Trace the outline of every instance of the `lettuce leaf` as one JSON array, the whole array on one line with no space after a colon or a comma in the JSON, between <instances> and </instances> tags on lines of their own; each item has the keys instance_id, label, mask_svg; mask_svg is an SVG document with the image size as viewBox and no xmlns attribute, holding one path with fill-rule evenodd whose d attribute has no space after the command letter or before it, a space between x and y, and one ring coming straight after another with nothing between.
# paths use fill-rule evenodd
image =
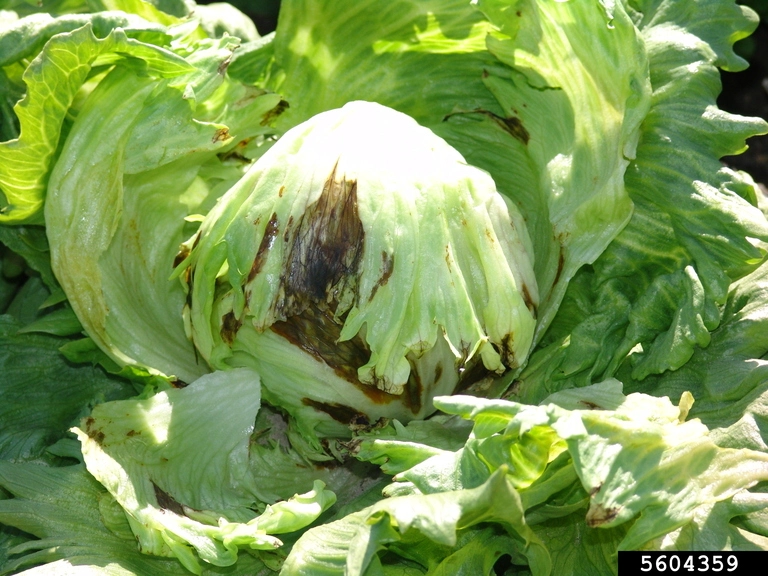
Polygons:
<instances>
[{"instance_id":1,"label":"lettuce leaf","mask_svg":"<svg viewBox=\"0 0 768 576\"><path fill-rule=\"evenodd\" d=\"M49 166L57 150L63 120L77 92L85 81L93 64L99 56L124 54L143 62L148 72L164 76L176 76L190 71L191 67L181 58L160 47L136 41L126 35L120 28L114 29L103 39L97 38L90 22L72 32L51 38L42 51L25 70L23 78L26 85L35 87L14 107L21 127L18 139L0 143L0 187L7 201L0 214L0 221L12 223L41 222L42 210Z\"/></svg>"},{"instance_id":2,"label":"lettuce leaf","mask_svg":"<svg viewBox=\"0 0 768 576\"><path fill-rule=\"evenodd\" d=\"M81 442L85 464L91 474L103 484L125 511L141 550L150 554L175 557L190 571L199 574L202 569L198 558L217 566L231 566L238 559L238 547L246 546L252 549L272 550L282 544L273 534L295 531L313 522L337 498L317 480L312 491L266 507L260 515L255 511L258 502L251 485L254 479L249 473L249 444L260 402L260 383L257 374L245 369L207 374L185 388L161 392L147 399L137 399L101 404L74 431Z\"/></svg>"},{"instance_id":3,"label":"lettuce leaf","mask_svg":"<svg viewBox=\"0 0 768 576\"><path fill-rule=\"evenodd\" d=\"M536 576L550 574L550 561L544 545L525 523L519 497L506 478L506 469L502 468L482 485L474 489L425 495L411 495L387 499L337 521L309 530L296 542L281 571L284 575L325 575L342 574L353 576L384 573L383 560L376 554L381 550L398 551L422 569L414 568L412 574L424 574L423 568L429 568L431 573L451 573L455 569L460 569L459 574L491 574L495 561L503 554L526 557L532 573ZM474 526L491 521L501 527L500 531L484 530L471 531Z\"/></svg>"},{"instance_id":4,"label":"lettuce leaf","mask_svg":"<svg viewBox=\"0 0 768 576\"><path fill-rule=\"evenodd\" d=\"M81 455L66 442L45 448L96 403L130 394L132 389L90 365L75 367L59 357L111 365L109 371L160 383L160 395L101 405L80 426L88 467L110 488L107 492L82 468L0 463L0 523L0 557L11 572L49 561L29 574L91 574L264 573L288 555L283 572L386 574L491 573L502 570L565 574L614 574L616 549L643 547L663 549L768 549L766 478L768 398L765 381L765 260L768 232L759 190L748 176L722 167L718 158L744 150L746 138L768 131L765 121L726 114L716 107L719 68L736 71L745 65L732 48L757 25L753 12L728 0L617 0L554 2L517 0L285 3L275 36L251 39L243 51L225 32L253 35L237 13L213 20L188 0L58 0L41 7L12 0L1 5L22 15L49 10L6 26L17 14L0 15L0 185L3 223L36 224L3 229L0 341L10 379L0 387L6 406L0 449L4 457L61 464ZM262 407L244 372L213 373L197 358L180 315L187 297L177 280L168 280L178 245L274 137L317 113L363 98L405 112L449 142L471 164L486 170L521 212L535 247L534 269L543 299L538 309L537 347L524 371L474 392L499 396L515 377L506 402L454 396L440 405L453 415L407 425L384 422L344 445L308 439L304 427ZM186 432L168 442L142 444L139 439L165 429L160 420L136 415L171 405L171 419ZM371 468L335 464L348 451L396 476L381 499ZM281 554L240 549L277 544L273 533L304 527L315 518L327 524L287 537ZM349 492L346 508L322 511L332 499L316 479ZM321 470L302 455L322 451L328 469ZM135 530L145 549L182 559L143 555L135 545ZM266 421L288 430L273 440ZM204 468L193 463L197 456L218 464ZM44 215L54 266L42 234ZM187 477L199 478L204 490L191 489ZM69 340L83 328L90 338Z\"/></svg>"},{"instance_id":5,"label":"lettuce leaf","mask_svg":"<svg viewBox=\"0 0 768 576\"><path fill-rule=\"evenodd\" d=\"M685 420L693 398L686 392L677 408L668 399L639 394L622 395L619 381L608 381L591 386L559 392L539 406L459 396L438 398L436 403L442 411L473 420L474 430L462 448L433 450L395 436L378 440L376 432L362 438L354 450L358 458L385 462L389 469L401 468L385 492L396 496L387 501L393 508L401 498L463 493L480 487L502 471L515 493L520 506L533 533L545 535L547 561L571 574L576 567L597 563L600 573L615 571L615 551L640 548L685 549L763 549L768 542L761 532L759 518L752 521L753 532L730 521L734 518L759 512L766 505L765 494L748 490L768 478L768 454L756 450L718 446L715 436L698 420ZM592 548L574 559L569 548L557 543L580 532L588 535ZM346 553L353 558L354 550L350 545ZM596 529L607 534L591 536Z\"/></svg>"},{"instance_id":6,"label":"lettuce leaf","mask_svg":"<svg viewBox=\"0 0 768 576\"><path fill-rule=\"evenodd\" d=\"M709 1L697 3L696 15L685 10L682 2L629 2L648 54L650 79L653 91L651 107L642 125L637 152L626 173L626 187L635 207L630 222L593 265L583 268L575 277L554 322L517 382L516 397L525 402L538 402L555 390L597 382L613 376L628 356L632 366L631 378L638 380L684 366L696 349L708 346L711 331L718 327L730 283L755 269L765 257L765 248L757 241L766 239L768 224L756 201L761 193L748 175L722 167L718 158L744 150L746 137L768 132L768 124L762 119L739 117L719 110L714 102L721 88L717 66L736 71L745 64L733 51L732 42L750 33L757 23L753 11L729 2ZM701 13L710 14L706 22L698 18Z\"/></svg>"},{"instance_id":7,"label":"lettuce leaf","mask_svg":"<svg viewBox=\"0 0 768 576\"><path fill-rule=\"evenodd\" d=\"M3 565L3 573L21 573L27 576L49 575L53 576L78 575L101 576L182 576L190 574L177 560L144 554L139 551L128 521L122 509L102 485L91 476L82 464L55 468L50 468L36 464L0 462L0 486L14 496L0 500L0 523L17 528L37 538L9 547L10 560ZM261 560L248 554L242 554L237 563L227 574L247 576L265 576L272 573ZM203 565L200 574L206 576L223 573L218 569Z\"/></svg>"},{"instance_id":8,"label":"lettuce leaf","mask_svg":"<svg viewBox=\"0 0 768 576\"><path fill-rule=\"evenodd\" d=\"M0 430L0 458L13 461L35 460L43 456L45 448L64 437L67 429L86 413L90 407L100 402L125 398L135 394L135 389L124 381L112 378L99 369L91 366L74 366L66 362L59 352L59 348L66 343L68 339L46 334L20 333L22 325L10 315L1 315L0 320L0 370L3 375L3 384L0 388L0 419L3 424Z\"/></svg>"},{"instance_id":9,"label":"lettuce leaf","mask_svg":"<svg viewBox=\"0 0 768 576\"><path fill-rule=\"evenodd\" d=\"M93 89L73 126L50 177L45 212L53 268L89 336L120 366L131 365L189 382L208 371L188 340L181 316L186 296L179 282L169 280L179 246L191 229L186 217L208 208L220 192L241 175L240 165L224 165L219 155L269 129L261 125L262 118L278 104L280 98L228 82L221 73L237 44L231 37L216 41L204 39L178 51L189 51L186 60L169 52L171 61L180 60L190 72L171 81L138 74L129 67L116 67ZM158 140L157 133L168 135ZM68 41L79 42L73 35Z\"/></svg>"}]
</instances>

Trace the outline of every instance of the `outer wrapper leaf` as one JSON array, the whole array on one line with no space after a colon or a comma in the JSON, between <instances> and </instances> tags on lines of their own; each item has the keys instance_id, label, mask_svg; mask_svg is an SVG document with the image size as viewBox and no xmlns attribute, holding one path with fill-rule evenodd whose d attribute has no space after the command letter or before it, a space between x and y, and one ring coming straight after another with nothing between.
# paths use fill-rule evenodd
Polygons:
<instances>
[{"instance_id":1,"label":"outer wrapper leaf","mask_svg":"<svg viewBox=\"0 0 768 576\"><path fill-rule=\"evenodd\" d=\"M0 371L3 375L0 390L0 453L3 459L20 461L37 459L42 456L45 448L65 435L66 431L83 413L89 406L101 401L128 397L134 393L134 388L109 377L97 368L89 366L73 366L65 361L58 350L68 340L43 334L18 334L20 324L4 314L0 319Z\"/></svg>"},{"instance_id":2,"label":"outer wrapper leaf","mask_svg":"<svg viewBox=\"0 0 768 576\"><path fill-rule=\"evenodd\" d=\"M143 554L138 549L125 514L109 493L81 465L58 468L50 468L36 464L13 464L4 461L0 466L0 485L15 497L0 500L0 520L3 524L15 527L39 538L11 549L11 559L2 566L3 570L30 576L69 576L73 575L104 576L185 576L190 573L177 560ZM250 555L243 554L236 566L230 569L231 574L244 576L265 576L272 573L262 562ZM220 572L203 566L202 575L209 576Z\"/></svg>"},{"instance_id":3,"label":"outer wrapper leaf","mask_svg":"<svg viewBox=\"0 0 768 576\"><path fill-rule=\"evenodd\" d=\"M691 407L691 396L685 393L678 408L667 399L638 394L623 396L619 382L610 381L597 385L559 392L539 406L458 396L436 398L439 409L474 421L474 431L461 448L437 449L435 438L447 435L436 426L427 441L413 442L407 430L373 432L360 439L355 455L399 470L386 495L448 495L474 490L503 469L510 486L516 486L527 524L542 538L555 566L568 575L592 568L599 574L616 572L615 553L616 549L669 548L702 550L739 549L750 550L765 547L764 521L760 514L765 504L764 494L748 490L767 478L768 458L763 452L742 448L723 448L717 444L719 433L711 433L699 420L684 420ZM580 535L586 545L576 554L572 549L574 535ZM397 553L410 557L405 548Z\"/></svg>"},{"instance_id":4,"label":"outer wrapper leaf","mask_svg":"<svg viewBox=\"0 0 768 576\"><path fill-rule=\"evenodd\" d=\"M210 370L199 360L187 336L181 315L186 296L179 282L170 278L178 248L191 229L184 218L199 211L206 211L219 193L241 175L241 165L225 165L216 154L226 154L243 138L247 140L269 130L261 121L280 102L278 97L231 83L222 74L237 42L230 37L219 41L203 40L177 47L187 60L170 53L171 61L180 60L191 72L170 82L153 76L137 75L128 67L118 66L103 79L88 97L68 137L50 178L45 213L53 268L89 336L120 366L131 365L189 382Z\"/></svg>"},{"instance_id":5,"label":"outer wrapper leaf","mask_svg":"<svg viewBox=\"0 0 768 576\"><path fill-rule=\"evenodd\" d=\"M76 93L80 89L97 57L110 53L123 53L143 61L151 73L169 76L174 76L190 71L190 66L184 60L162 48L130 39L122 30L113 30L105 39L98 39L92 32L91 25L87 24L76 31L51 40L25 71L24 80L28 87L27 96L14 108L22 129L18 139L0 144L0 186L7 203L0 215L0 220L7 223L40 222L50 163L57 149L62 123Z\"/></svg>"},{"instance_id":6,"label":"outer wrapper leaf","mask_svg":"<svg viewBox=\"0 0 768 576\"><path fill-rule=\"evenodd\" d=\"M267 507L260 516L252 508L258 503L250 484L248 447L256 415L260 405L260 385L256 373L241 369L207 375L186 388L162 392L146 400L129 400L98 405L76 432L82 444L83 455L87 468L110 492L126 512L141 549L148 554L177 557L186 568L197 574L202 570L198 558L218 566L228 566L236 563L238 547L268 550L280 547L281 541L269 535L295 531L313 522L335 499L333 493L325 490L322 482L316 482L313 491Z\"/></svg>"},{"instance_id":7,"label":"outer wrapper leaf","mask_svg":"<svg viewBox=\"0 0 768 576\"><path fill-rule=\"evenodd\" d=\"M474 567L483 570L477 574L491 574L498 552L527 557L533 574L537 576L550 573L550 559L541 542L525 523L517 494L501 470L477 489L428 495L416 495L387 499L337 521L309 530L294 546L281 571L286 576L343 574L353 576L368 574L382 565L376 553L385 549L403 551L404 555L434 573L461 565L463 560L472 562ZM471 545L472 539L462 539L461 533L482 522L498 522L507 534L501 539L489 538L489 534L471 534L476 538L480 537L485 545L482 550ZM415 545L410 553L408 545Z\"/></svg>"},{"instance_id":8,"label":"outer wrapper leaf","mask_svg":"<svg viewBox=\"0 0 768 576\"><path fill-rule=\"evenodd\" d=\"M716 108L715 100L721 86L716 66L739 67L740 60L732 51L732 41L749 33L756 24L751 10L726 2L698 2L694 11L687 3L661 2L631 4L644 12L632 12L648 52L653 93L651 108L643 123L636 156L626 172L626 187L636 208L628 225L594 264L578 273L551 328L520 378L519 397L528 402L540 401L551 391L588 384L614 375L620 364L630 357L633 378L638 380L684 366L696 349L709 344L711 331L718 327L729 284L753 270L766 254L757 239L766 239L768 224L757 204L758 189L747 175L722 168L718 158L744 150L746 137L766 132L765 121L731 115ZM693 14L709 14L707 20Z\"/></svg>"}]
</instances>

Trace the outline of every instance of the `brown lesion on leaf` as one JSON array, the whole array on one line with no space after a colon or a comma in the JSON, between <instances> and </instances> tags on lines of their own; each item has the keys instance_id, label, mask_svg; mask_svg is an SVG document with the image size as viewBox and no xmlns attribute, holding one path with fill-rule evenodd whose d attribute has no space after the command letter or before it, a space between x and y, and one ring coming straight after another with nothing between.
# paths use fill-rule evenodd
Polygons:
<instances>
[{"instance_id":1,"label":"brown lesion on leaf","mask_svg":"<svg viewBox=\"0 0 768 576\"><path fill-rule=\"evenodd\" d=\"M420 376L418 372L413 366L413 361L411 361L411 369L408 381L407 381L402 394L404 403L412 409L415 414L421 409L421 400L423 393L423 384Z\"/></svg>"},{"instance_id":2,"label":"brown lesion on leaf","mask_svg":"<svg viewBox=\"0 0 768 576\"><path fill-rule=\"evenodd\" d=\"M249 137L241 140L231 149L216 155L223 162L230 161L234 161L245 164L250 164L251 160L245 156L245 149L254 139L254 137Z\"/></svg>"},{"instance_id":3,"label":"brown lesion on leaf","mask_svg":"<svg viewBox=\"0 0 768 576\"><path fill-rule=\"evenodd\" d=\"M595 528L609 523L617 517L622 507L615 507L607 508L600 504L590 507L590 508L586 516L586 522L589 527Z\"/></svg>"},{"instance_id":4,"label":"brown lesion on leaf","mask_svg":"<svg viewBox=\"0 0 768 576\"><path fill-rule=\"evenodd\" d=\"M168 383L174 388L179 389L184 388L188 386L188 383L177 378L172 377L168 379ZM196 352L196 347L195 350Z\"/></svg>"},{"instance_id":5,"label":"brown lesion on leaf","mask_svg":"<svg viewBox=\"0 0 768 576\"><path fill-rule=\"evenodd\" d=\"M290 241L290 237L291 231L293 224L294 219L293 215L290 215L286 225L283 240L286 244Z\"/></svg>"},{"instance_id":6,"label":"brown lesion on leaf","mask_svg":"<svg viewBox=\"0 0 768 576\"><path fill-rule=\"evenodd\" d=\"M598 405L592 402L584 400L580 400L579 403L585 406L589 409L592 410L600 409L602 408ZM599 490L600 486L596 489Z\"/></svg>"},{"instance_id":7,"label":"brown lesion on leaf","mask_svg":"<svg viewBox=\"0 0 768 576\"><path fill-rule=\"evenodd\" d=\"M267 224L258 249L247 278L247 282L251 282L260 271L264 263L268 251L273 247L275 239L279 231L279 227L277 214L273 213ZM259 218L254 223L258 226Z\"/></svg>"},{"instance_id":8,"label":"brown lesion on leaf","mask_svg":"<svg viewBox=\"0 0 768 576\"><path fill-rule=\"evenodd\" d=\"M501 343L498 349L503 364L509 369L513 369L519 367L514 353L513 346L514 337L512 333L508 333L501 339Z\"/></svg>"},{"instance_id":9,"label":"brown lesion on leaf","mask_svg":"<svg viewBox=\"0 0 768 576\"><path fill-rule=\"evenodd\" d=\"M347 425L359 424L369 425L369 421L367 417L353 408L348 406L333 402L322 402L308 398L303 398L302 402L305 406L309 406L317 410L325 413L338 422Z\"/></svg>"},{"instance_id":10,"label":"brown lesion on leaf","mask_svg":"<svg viewBox=\"0 0 768 576\"><path fill-rule=\"evenodd\" d=\"M159 486L152 481L154 492L158 505L162 510L166 510L185 517L185 513L182 505L166 492L162 490Z\"/></svg>"},{"instance_id":11,"label":"brown lesion on leaf","mask_svg":"<svg viewBox=\"0 0 768 576\"><path fill-rule=\"evenodd\" d=\"M534 319L537 317L537 307L534 301L526 284L522 284L521 290L522 296L527 308L531 313Z\"/></svg>"},{"instance_id":12,"label":"brown lesion on leaf","mask_svg":"<svg viewBox=\"0 0 768 576\"><path fill-rule=\"evenodd\" d=\"M563 271L565 262L564 252L564 248L561 242L559 252L557 269L553 283L553 286L557 284L559 281Z\"/></svg>"},{"instance_id":13,"label":"brown lesion on leaf","mask_svg":"<svg viewBox=\"0 0 768 576\"><path fill-rule=\"evenodd\" d=\"M443 374L443 366L440 362L435 366L434 377L434 382L438 382L442 376Z\"/></svg>"},{"instance_id":14,"label":"brown lesion on leaf","mask_svg":"<svg viewBox=\"0 0 768 576\"><path fill-rule=\"evenodd\" d=\"M357 381L357 368L367 363L370 353L368 346L359 335L349 340L339 341L342 323L334 317L333 312L315 305L307 308L299 314L291 316L284 321L278 321L271 326L271 330L320 361L331 367L338 376L348 381Z\"/></svg>"},{"instance_id":15,"label":"brown lesion on leaf","mask_svg":"<svg viewBox=\"0 0 768 576\"><path fill-rule=\"evenodd\" d=\"M358 214L356 181L338 177L334 166L317 201L307 208L295 225L287 250L287 256L283 266L284 274L281 280L284 297L276 303L278 316L284 318L299 314L312 304L335 308L339 298L345 290L356 290L359 265L363 253L364 229Z\"/></svg>"},{"instance_id":16,"label":"brown lesion on leaf","mask_svg":"<svg viewBox=\"0 0 768 576\"><path fill-rule=\"evenodd\" d=\"M219 65L217 68L217 73L223 77L226 73L227 69L231 62L233 54L231 52Z\"/></svg>"},{"instance_id":17,"label":"brown lesion on leaf","mask_svg":"<svg viewBox=\"0 0 768 576\"><path fill-rule=\"evenodd\" d=\"M273 108L264 114L260 123L261 126L266 126L270 124L278 117L287 109L289 108L289 103L286 101L281 99L279 103Z\"/></svg>"},{"instance_id":18,"label":"brown lesion on leaf","mask_svg":"<svg viewBox=\"0 0 768 576\"><path fill-rule=\"evenodd\" d=\"M182 244L178 253L174 256L173 267L174 269L178 267L190 254L191 252L190 248L186 244Z\"/></svg>"},{"instance_id":19,"label":"brown lesion on leaf","mask_svg":"<svg viewBox=\"0 0 768 576\"><path fill-rule=\"evenodd\" d=\"M463 366L459 369L459 379L453 393L468 392L478 387L482 388L481 384L498 376L495 372L487 369L480 359L475 358L472 362Z\"/></svg>"},{"instance_id":20,"label":"brown lesion on leaf","mask_svg":"<svg viewBox=\"0 0 768 576\"><path fill-rule=\"evenodd\" d=\"M231 139L231 136L229 132L228 128L224 127L217 130L214 134L212 138L212 143L216 143L224 141Z\"/></svg>"},{"instance_id":21,"label":"brown lesion on leaf","mask_svg":"<svg viewBox=\"0 0 768 576\"><path fill-rule=\"evenodd\" d=\"M381 276L374 286L368 299L369 302L372 301L379 288L387 284L394 268L394 255L389 254L385 251L381 252L382 257Z\"/></svg>"},{"instance_id":22,"label":"brown lesion on leaf","mask_svg":"<svg viewBox=\"0 0 768 576\"><path fill-rule=\"evenodd\" d=\"M90 438L100 445L104 443L105 438L105 434L101 429L95 428L95 420L92 416L88 416L85 420L83 424L84 424L85 431L89 438Z\"/></svg>"},{"instance_id":23,"label":"brown lesion on leaf","mask_svg":"<svg viewBox=\"0 0 768 576\"><path fill-rule=\"evenodd\" d=\"M521 119L516 116L503 117L491 111L480 108L470 111L458 111L447 114L443 119L443 122L454 115L473 114L480 114L490 119L506 132L527 146L531 136L523 124ZM487 71L483 74L487 77Z\"/></svg>"},{"instance_id":24,"label":"brown lesion on leaf","mask_svg":"<svg viewBox=\"0 0 768 576\"><path fill-rule=\"evenodd\" d=\"M374 404L385 405L396 400L401 401L416 415L421 409L421 383L415 370L411 369L411 374L402 395L391 394L373 385L361 382L359 378L357 369L367 363L370 357L370 349L365 341L359 334L348 340L339 341L343 323L330 309L312 305L299 314L273 324L270 329L333 370L336 375L348 382L364 394ZM335 415L342 415L337 409Z\"/></svg>"},{"instance_id":25,"label":"brown lesion on leaf","mask_svg":"<svg viewBox=\"0 0 768 576\"><path fill-rule=\"evenodd\" d=\"M223 341L229 344L233 343L237 333L242 325L242 319L238 319L232 310L222 317L222 324L220 332Z\"/></svg>"}]
</instances>

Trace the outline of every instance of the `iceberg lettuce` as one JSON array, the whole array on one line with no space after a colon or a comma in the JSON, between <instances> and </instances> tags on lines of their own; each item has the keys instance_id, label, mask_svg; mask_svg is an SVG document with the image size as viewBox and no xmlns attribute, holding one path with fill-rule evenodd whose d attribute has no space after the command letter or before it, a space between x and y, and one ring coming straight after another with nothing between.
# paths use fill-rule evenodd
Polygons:
<instances>
[{"instance_id":1,"label":"iceberg lettuce","mask_svg":"<svg viewBox=\"0 0 768 576\"><path fill-rule=\"evenodd\" d=\"M442 574L614 574L618 549L768 550L768 452L765 363L767 211L760 190L747 174L723 167L718 159L744 150L747 138L768 132L765 120L735 116L718 109L719 69L735 71L747 65L732 48L758 24L754 12L729 0L353 0L283 3L276 32L262 37L238 9L183 0L60 0L35 3L0 1L0 474L0 572L38 574Z\"/></svg>"}]
</instances>

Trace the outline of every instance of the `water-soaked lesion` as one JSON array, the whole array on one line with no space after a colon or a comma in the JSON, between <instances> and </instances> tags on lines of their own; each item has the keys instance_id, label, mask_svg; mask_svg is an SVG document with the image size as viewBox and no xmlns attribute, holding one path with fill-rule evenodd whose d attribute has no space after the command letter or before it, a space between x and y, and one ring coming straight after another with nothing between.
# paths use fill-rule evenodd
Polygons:
<instances>
[{"instance_id":1,"label":"water-soaked lesion","mask_svg":"<svg viewBox=\"0 0 768 576\"><path fill-rule=\"evenodd\" d=\"M457 384L453 392L455 394L462 392L471 393L474 388L480 383L497 378L499 374L486 368L479 358L474 361L461 367L458 372L459 376Z\"/></svg>"},{"instance_id":2,"label":"water-soaked lesion","mask_svg":"<svg viewBox=\"0 0 768 576\"><path fill-rule=\"evenodd\" d=\"M385 251L382 251L381 256L382 256L381 275L374 286L368 299L369 302L372 301L379 288L386 285L388 282L394 269L394 254L389 254Z\"/></svg>"},{"instance_id":3,"label":"water-soaked lesion","mask_svg":"<svg viewBox=\"0 0 768 576\"><path fill-rule=\"evenodd\" d=\"M345 290L356 290L360 261L363 253L364 231L358 212L356 181L337 177L335 168L324 184L322 193L316 202L308 208L297 222L290 237L281 285L284 296L277 304L278 316L284 318L299 314L311 304L325 303L334 309Z\"/></svg>"},{"instance_id":4,"label":"water-soaked lesion","mask_svg":"<svg viewBox=\"0 0 768 576\"><path fill-rule=\"evenodd\" d=\"M322 402L307 398L303 398L302 403L317 410L325 413L335 420L345 425L364 426L370 425L368 417L351 407L333 402Z\"/></svg>"},{"instance_id":5,"label":"water-soaked lesion","mask_svg":"<svg viewBox=\"0 0 768 576\"><path fill-rule=\"evenodd\" d=\"M258 249L247 278L247 282L251 282L262 269L267 253L273 246L279 231L279 226L277 214L273 213L267 224ZM260 219L253 224L257 225Z\"/></svg>"},{"instance_id":6,"label":"water-soaked lesion","mask_svg":"<svg viewBox=\"0 0 768 576\"><path fill-rule=\"evenodd\" d=\"M447 114L443 119L443 122L454 115L469 114L480 114L490 119L506 132L527 146L530 139L530 134L525 127L521 119L515 115L505 117L488 110L478 108L470 111L458 111Z\"/></svg>"},{"instance_id":7,"label":"water-soaked lesion","mask_svg":"<svg viewBox=\"0 0 768 576\"><path fill-rule=\"evenodd\" d=\"M166 510L182 516L186 516L182 505L166 492L162 490L159 486L152 481L154 492L158 505L162 510Z\"/></svg>"},{"instance_id":8,"label":"water-soaked lesion","mask_svg":"<svg viewBox=\"0 0 768 576\"><path fill-rule=\"evenodd\" d=\"M518 363L515 356L513 342L514 344L514 337L512 333L508 333L501 339L501 343L498 348L503 364L510 369L518 368Z\"/></svg>"},{"instance_id":9,"label":"water-soaked lesion","mask_svg":"<svg viewBox=\"0 0 768 576\"><path fill-rule=\"evenodd\" d=\"M234 341L237 333L242 325L242 319L238 319L231 310L222 317L222 324L220 332L222 340L231 345Z\"/></svg>"},{"instance_id":10,"label":"water-soaked lesion","mask_svg":"<svg viewBox=\"0 0 768 576\"><path fill-rule=\"evenodd\" d=\"M419 413L422 407L422 382L413 365L409 378L404 387L403 393L399 395L387 392L374 384L363 383L358 376L358 368L366 364L371 356L370 348L360 333L349 340L339 341L344 320L337 318L329 308L312 305L300 313L273 324L271 330L331 368L337 376L352 384L365 395L373 404L386 405L393 401L400 401L415 414ZM337 408L333 413L340 414Z\"/></svg>"},{"instance_id":11,"label":"water-soaked lesion","mask_svg":"<svg viewBox=\"0 0 768 576\"><path fill-rule=\"evenodd\" d=\"M280 100L276 106L264 114L260 123L261 126L266 126L270 124L286 110L289 108L289 103L285 100Z\"/></svg>"},{"instance_id":12,"label":"water-soaked lesion","mask_svg":"<svg viewBox=\"0 0 768 576\"><path fill-rule=\"evenodd\" d=\"M292 316L283 321L276 322L271 326L271 330L312 356L330 366L338 376L350 382L357 381L357 368L367 363L370 356L370 348L359 334L349 340L339 341L343 322L335 318L334 313L329 309L313 304L300 313Z\"/></svg>"},{"instance_id":13,"label":"water-soaked lesion","mask_svg":"<svg viewBox=\"0 0 768 576\"><path fill-rule=\"evenodd\" d=\"M537 307L534 301L526 284L523 283L521 289L522 296L525 304L534 319L538 318L537 317Z\"/></svg>"}]
</instances>

